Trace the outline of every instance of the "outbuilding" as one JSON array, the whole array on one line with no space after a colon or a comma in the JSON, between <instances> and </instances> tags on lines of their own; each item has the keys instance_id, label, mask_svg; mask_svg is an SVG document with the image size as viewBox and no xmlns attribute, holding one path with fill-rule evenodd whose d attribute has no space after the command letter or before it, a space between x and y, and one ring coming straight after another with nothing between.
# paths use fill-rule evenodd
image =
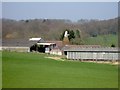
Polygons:
<instances>
[{"instance_id":1,"label":"outbuilding","mask_svg":"<svg viewBox=\"0 0 120 90\"><path fill-rule=\"evenodd\" d=\"M83 47L78 45L79 46L71 46L69 45L65 47L64 50L64 51L66 55L67 59L80 60L118 60L118 48L106 47L102 47L92 46L88 45L90 46L84 46L83 44Z\"/></svg>"}]
</instances>

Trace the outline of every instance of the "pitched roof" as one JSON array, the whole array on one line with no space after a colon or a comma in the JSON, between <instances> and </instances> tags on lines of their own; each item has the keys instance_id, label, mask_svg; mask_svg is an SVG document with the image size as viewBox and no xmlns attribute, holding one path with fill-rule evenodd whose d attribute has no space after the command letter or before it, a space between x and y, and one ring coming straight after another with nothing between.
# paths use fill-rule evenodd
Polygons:
<instances>
[{"instance_id":1,"label":"pitched roof","mask_svg":"<svg viewBox=\"0 0 120 90\"><path fill-rule=\"evenodd\" d=\"M29 39L3 39L2 42L2 46L16 46L23 47L27 47L31 46L31 43L27 40Z\"/></svg>"},{"instance_id":2,"label":"pitched roof","mask_svg":"<svg viewBox=\"0 0 120 90\"><path fill-rule=\"evenodd\" d=\"M46 43L37 43L37 45L54 45L56 43L50 43L46 42L48 43L44 42Z\"/></svg>"},{"instance_id":3,"label":"pitched roof","mask_svg":"<svg viewBox=\"0 0 120 90\"><path fill-rule=\"evenodd\" d=\"M37 41L41 40L41 38L30 38L29 41Z\"/></svg>"},{"instance_id":4,"label":"pitched roof","mask_svg":"<svg viewBox=\"0 0 120 90\"><path fill-rule=\"evenodd\" d=\"M2 39L2 46L14 46L25 47L29 47L33 45L38 42L45 42L43 41L45 40L41 39L38 41L36 38L36 41L32 40L33 41L29 41L29 39L23 39L25 38L21 39Z\"/></svg>"},{"instance_id":5,"label":"pitched roof","mask_svg":"<svg viewBox=\"0 0 120 90\"><path fill-rule=\"evenodd\" d=\"M118 48L106 47L102 47L99 45L67 45L62 49L65 51L118 51Z\"/></svg>"},{"instance_id":6,"label":"pitched roof","mask_svg":"<svg viewBox=\"0 0 120 90\"><path fill-rule=\"evenodd\" d=\"M69 49L82 48L100 48L102 46L98 45L65 45L63 49Z\"/></svg>"},{"instance_id":7,"label":"pitched roof","mask_svg":"<svg viewBox=\"0 0 120 90\"><path fill-rule=\"evenodd\" d=\"M63 48L63 42L61 41L47 41L45 42L51 43L55 43L58 48L61 49Z\"/></svg>"}]
</instances>

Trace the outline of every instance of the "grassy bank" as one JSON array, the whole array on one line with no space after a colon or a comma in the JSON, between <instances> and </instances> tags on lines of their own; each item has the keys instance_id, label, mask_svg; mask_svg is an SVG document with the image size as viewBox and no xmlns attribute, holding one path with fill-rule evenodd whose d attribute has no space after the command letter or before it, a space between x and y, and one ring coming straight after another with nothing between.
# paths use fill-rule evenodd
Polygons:
<instances>
[{"instance_id":1,"label":"grassy bank","mask_svg":"<svg viewBox=\"0 0 120 90\"><path fill-rule=\"evenodd\" d=\"M99 45L106 46L110 47L113 43L115 46L118 46L118 35L114 35L110 34L108 35L99 35L96 37L91 37L83 39L85 45L86 44L90 45L94 44Z\"/></svg>"}]
</instances>

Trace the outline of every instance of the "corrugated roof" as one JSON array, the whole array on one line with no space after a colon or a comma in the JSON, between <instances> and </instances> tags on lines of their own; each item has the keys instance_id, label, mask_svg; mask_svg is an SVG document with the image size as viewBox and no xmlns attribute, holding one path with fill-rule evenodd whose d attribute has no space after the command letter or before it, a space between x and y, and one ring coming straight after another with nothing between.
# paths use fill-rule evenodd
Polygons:
<instances>
[{"instance_id":1,"label":"corrugated roof","mask_svg":"<svg viewBox=\"0 0 120 90\"><path fill-rule=\"evenodd\" d=\"M36 43L39 45L52 45L56 43L54 43Z\"/></svg>"},{"instance_id":2,"label":"corrugated roof","mask_svg":"<svg viewBox=\"0 0 120 90\"><path fill-rule=\"evenodd\" d=\"M99 45L69 45L67 46L66 46L62 49L65 51L118 51L118 48L106 47L102 47Z\"/></svg>"},{"instance_id":3,"label":"corrugated roof","mask_svg":"<svg viewBox=\"0 0 120 90\"><path fill-rule=\"evenodd\" d=\"M34 43L36 42L31 42L27 39L3 39L2 42L2 46L14 46L25 47L29 47L30 46ZM31 43L32 43L32 44L31 44Z\"/></svg>"},{"instance_id":4,"label":"corrugated roof","mask_svg":"<svg viewBox=\"0 0 120 90\"><path fill-rule=\"evenodd\" d=\"M61 41L45 41L51 43L55 43L58 48L61 49L63 48L63 42Z\"/></svg>"},{"instance_id":5,"label":"corrugated roof","mask_svg":"<svg viewBox=\"0 0 120 90\"><path fill-rule=\"evenodd\" d=\"M2 46L14 46L25 47L29 47L33 45L39 41L29 41L29 39L2 39ZM43 39L42 39L38 42L43 42Z\"/></svg>"},{"instance_id":6,"label":"corrugated roof","mask_svg":"<svg viewBox=\"0 0 120 90\"><path fill-rule=\"evenodd\" d=\"M29 41L37 41L41 40L41 38L30 38Z\"/></svg>"},{"instance_id":7,"label":"corrugated roof","mask_svg":"<svg viewBox=\"0 0 120 90\"><path fill-rule=\"evenodd\" d=\"M81 48L100 48L102 46L98 45L66 45L63 47L63 51L65 49L75 49L78 48L76 49Z\"/></svg>"}]
</instances>

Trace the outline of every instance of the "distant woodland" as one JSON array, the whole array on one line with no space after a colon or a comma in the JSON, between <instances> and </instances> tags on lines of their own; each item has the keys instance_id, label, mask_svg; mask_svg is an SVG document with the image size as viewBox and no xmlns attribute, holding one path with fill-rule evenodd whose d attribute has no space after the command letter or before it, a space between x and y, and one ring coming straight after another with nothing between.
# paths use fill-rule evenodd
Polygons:
<instances>
[{"instance_id":1,"label":"distant woodland","mask_svg":"<svg viewBox=\"0 0 120 90\"><path fill-rule=\"evenodd\" d=\"M5 39L27 39L31 37L41 37L46 40L61 40L61 36L65 30L70 30L74 32L75 39L74 37L72 41L72 42L77 44L81 44L79 42L75 42L75 41L84 40L86 38L93 37L97 37L103 35L117 35L118 31L118 18L113 18L115 19L103 20L89 20L83 19L76 21L78 22L73 22L69 20L61 19L38 19L20 20L19 21L8 19L2 19L2 38Z\"/></svg>"}]
</instances>

